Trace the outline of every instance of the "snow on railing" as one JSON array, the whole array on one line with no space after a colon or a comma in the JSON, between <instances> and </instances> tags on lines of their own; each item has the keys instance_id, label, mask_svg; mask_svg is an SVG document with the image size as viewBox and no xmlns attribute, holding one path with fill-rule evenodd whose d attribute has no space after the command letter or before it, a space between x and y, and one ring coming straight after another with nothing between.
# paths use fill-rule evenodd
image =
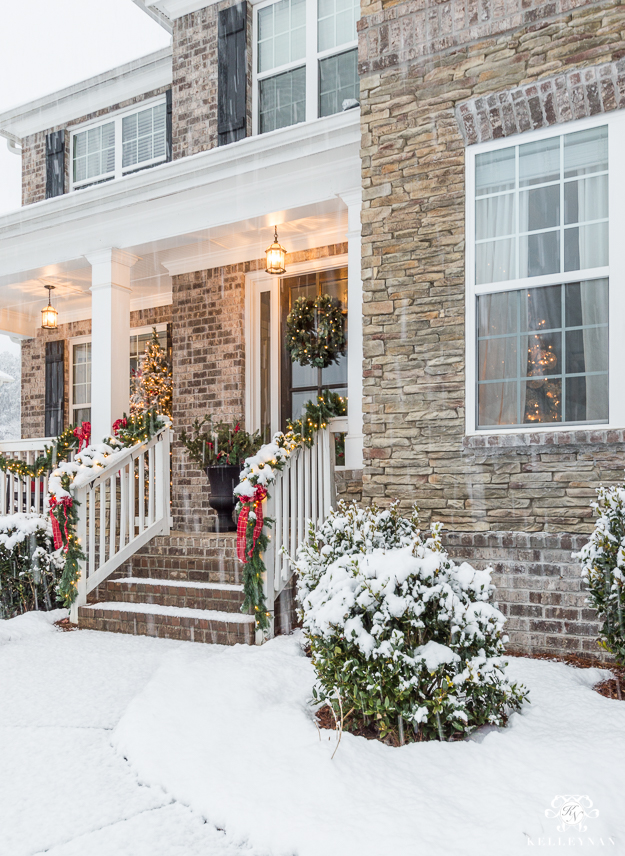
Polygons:
<instances>
[{"instance_id":1,"label":"snow on railing","mask_svg":"<svg viewBox=\"0 0 625 856\"><path fill-rule=\"evenodd\" d=\"M46 472L39 477L21 476L8 472L0 472L0 515L2 516L34 510L41 514L45 513L45 499L47 495L48 483L48 476ZM0 455L8 459L22 461L30 465L34 464L37 458L45 453L45 448L53 445L55 438L38 438L27 440L12 440L0 442Z\"/></svg>"},{"instance_id":2,"label":"snow on railing","mask_svg":"<svg viewBox=\"0 0 625 856\"><path fill-rule=\"evenodd\" d=\"M293 570L289 557L295 557L299 548L307 540L309 520L316 525L321 524L335 503L335 450L334 435L347 432L347 420L338 418L330 421L327 428L315 432L311 446L305 445L291 453L282 470L278 471L267 501L265 515L274 520L269 536L269 544L264 556L266 575L264 582L264 592L270 615L271 628L267 636L273 637L274 611L274 602L292 578Z\"/></svg>"},{"instance_id":3,"label":"snow on railing","mask_svg":"<svg viewBox=\"0 0 625 856\"><path fill-rule=\"evenodd\" d=\"M170 532L170 428L168 424L150 438L127 449L124 454L116 453L109 465L75 481L71 491L79 504L77 535L86 558L82 563L80 578L77 585L77 596L71 611L71 621L77 621L78 607L86 603L88 594L152 538Z\"/></svg>"}]
</instances>

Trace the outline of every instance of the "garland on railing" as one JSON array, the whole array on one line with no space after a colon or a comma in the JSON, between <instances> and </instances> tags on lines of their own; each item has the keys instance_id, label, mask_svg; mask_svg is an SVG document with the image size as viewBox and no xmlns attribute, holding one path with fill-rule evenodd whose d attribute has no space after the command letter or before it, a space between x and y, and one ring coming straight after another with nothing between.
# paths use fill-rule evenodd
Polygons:
<instances>
[{"instance_id":1,"label":"garland on railing","mask_svg":"<svg viewBox=\"0 0 625 856\"><path fill-rule=\"evenodd\" d=\"M244 601L240 611L254 613L256 630L268 630L270 617L263 590L263 574L267 570L262 557L268 546L268 529L274 522L271 518L263 517L262 502L268 496L267 487L275 482L277 473L283 469L291 454L300 447L312 444L315 432L326 427L330 419L346 415L346 399L326 389L316 402L308 401L301 420L289 421L286 433L277 432L270 443L263 445L257 453L245 460L240 482L234 492L238 500L237 509L237 556L244 566Z\"/></svg>"},{"instance_id":2,"label":"garland on railing","mask_svg":"<svg viewBox=\"0 0 625 856\"><path fill-rule=\"evenodd\" d=\"M38 456L33 464L21 460L0 455L0 470L6 473L10 473L21 478L39 478L45 473L50 471L58 464L67 460L71 452L79 448L80 440L78 432L82 433L90 423L82 423L82 426L71 426L55 439L50 446L46 446L43 454Z\"/></svg>"},{"instance_id":3,"label":"garland on railing","mask_svg":"<svg viewBox=\"0 0 625 856\"><path fill-rule=\"evenodd\" d=\"M73 462L63 462L51 472L48 483L48 504L52 523L55 549L65 551L65 563L59 586L59 596L68 609L76 598L78 581L80 574L80 562L85 559L76 531L78 520L78 502L70 492L71 486L79 486L86 477L90 477L94 469L103 468L111 463L110 458L141 442L149 439L166 424L170 424L169 417L158 415L152 410L133 417L124 417L113 424L113 432L117 436L105 438L102 443L89 445L77 454Z\"/></svg>"}]
</instances>

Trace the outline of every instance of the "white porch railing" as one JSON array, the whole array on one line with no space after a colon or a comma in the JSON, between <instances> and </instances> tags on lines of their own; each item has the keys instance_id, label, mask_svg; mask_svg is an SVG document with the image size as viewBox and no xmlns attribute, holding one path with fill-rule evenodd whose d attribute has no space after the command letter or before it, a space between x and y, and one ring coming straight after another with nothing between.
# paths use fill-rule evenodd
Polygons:
<instances>
[{"instance_id":1,"label":"white porch railing","mask_svg":"<svg viewBox=\"0 0 625 856\"><path fill-rule=\"evenodd\" d=\"M269 637L273 636L274 614L274 602L291 579L293 571L289 557L295 557L298 549L306 540L308 533L308 521L312 521L317 525L321 524L334 504L336 496L334 479L335 467L335 450L334 435L347 431L347 419L333 419L327 428L316 432L311 446L302 447L292 454L283 469L278 474L271 490L264 515L273 519L274 523L269 532L269 544L264 557L266 572L264 591L271 622Z\"/></svg>"},{"instance_id":2,"label":"white porch railing","mask_svg":"<svg viewBox=\"0 0 625 856\"><path fill-rule=\"evenodd\" d=\"M170 532L170 428L166 426L150 439L128 449L124 456L116 458L109 466L96 472L89 482L72 490L79 505L77 534L86 558L82 565L77 597L72 607L70 619L77 622L78 608L87 602L87 595L153 537Z\"/></svg>"},{"instance_id":3,"label":"white porch railing","mask_svg":"<svg viewBox=\"0 0 625 856\"><path fill-rule=\"evenodd\" d=\"M39 513L44 513L44 506L47 489L48 477L47 473L38 478L22 477L9 473L0 472L0 515L8 515L20 512L29 512L32 508ZM10 459L19 460L32 465L38 457L44 453L45 447L53 444L54 438L40 438L29 440L12 440L0 442L0 455Z\"/></svg>"}]
</instances>

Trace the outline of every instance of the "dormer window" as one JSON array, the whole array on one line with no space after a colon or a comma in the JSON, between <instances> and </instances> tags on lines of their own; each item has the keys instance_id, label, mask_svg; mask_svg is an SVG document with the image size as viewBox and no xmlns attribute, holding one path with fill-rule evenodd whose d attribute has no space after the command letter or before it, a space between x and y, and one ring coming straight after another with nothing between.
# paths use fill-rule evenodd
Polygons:
<instances>
[{"instance_id":1,"label":"dormer window","mask_svg":"<svg viewBox=\"0 0 625 856\"><path fill-rule=\"evenodd\" d=\"M256 55L254 65L255 85L254 89L255 121L257 133L263 133L339 112L347 105L359 100L359 81L357 67L357 43L356 24L360 11L359 0L280 0L255 6L255 31Z\"/></svg>"},{"instance_id":2,"label":"dormer window","mask_svg":"<svg viewBox=\"0 0 625 856\"><path fill-rule=\"evenodd\" d=\"M71 188L76 189L109 180L166 161L166 103L162 100L140 109L108 116L105 121L91 123L72 132L71 139L72 164L71 171Z\"/></svg>"}]
</instances>

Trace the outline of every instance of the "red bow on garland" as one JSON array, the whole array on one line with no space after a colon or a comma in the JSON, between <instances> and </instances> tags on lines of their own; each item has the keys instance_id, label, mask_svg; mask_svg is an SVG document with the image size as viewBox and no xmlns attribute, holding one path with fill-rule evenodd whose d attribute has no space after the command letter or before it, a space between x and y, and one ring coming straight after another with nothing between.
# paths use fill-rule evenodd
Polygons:
<instances>
[{"instance_id":1,"label":"red bow on garland","mask_svg":"<svg viewBox=\"0 0 625 856\"><path fill-rule=\"evenodd\" d=\"M82 451L83 445L87 447L89 444L91 432L91 422L83 421L80 427L75 428L73 434L79 441L79 447L78 452Z\"/></svg>"},{"instance_id":2,"label":"red bow on garland","mask_svg":"<svg viewBox=\"0 0 625 856\"><path fill-rule=\"evenodd\" d=\"M55 496L51 496L49 500L49 506L51 522L53 531L54 547L57 551L62 545L64 548L64 552L67 552L69 544L69 536L67 527L67 523L69 512L73 504L73 499L69 496L64 496L61 500L57 500ZM54 513L55 507L61 507L64 518L64 525L65 543L63 540L60 524L58 519Z\"/></svg>"},{"instance_id":3,"label":"red bow on garland","mask_svg":"<svg viewBox=\"0 0 625 856\"><path fill-rule=\"evenodd\" d=\"M267 492L265 488L260 485L256 487L253 497L244 502L237 521L237 555L241 563L246 564L251 557L257 541L261 533L263 525L263 516L262 505L263 501L267 496ZM247 527L249 515L252 505L256 518L252 539L252 546L248 554L246 554L246 541Z\"/></svg>"},{"instance_id":4,"label":"red bow on garland","mask_svg":"<svg viewBox=\"0 0 625 856\"><path fill-rule=\"evenodd\" d=\"M118 436L120 430L126 428L128 423L126 418L121 418L116 420L113 424L113 430L115 435Z\"/></svg>"}]
</instances>

